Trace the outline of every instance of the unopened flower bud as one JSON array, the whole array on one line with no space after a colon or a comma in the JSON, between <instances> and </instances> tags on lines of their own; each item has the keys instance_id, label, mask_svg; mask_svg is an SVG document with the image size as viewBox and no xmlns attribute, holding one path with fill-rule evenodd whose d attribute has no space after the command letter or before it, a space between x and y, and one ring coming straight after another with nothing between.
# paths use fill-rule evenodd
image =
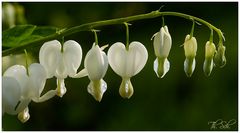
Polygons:
<instances>
[{"instance_id":1,"label":"unopened flower bud","mask_svg":"<svg viewBox=\"0 0 240 133\"><path fill-rule=\"evenodd\" d=\"M184 45L185 56L186 58L184 62L184 70L185 72L188 77L192 77L191 76L195 68L196 63L195 58L197 50L197 42L195 37L191 37L190 39L190 35L187 35L185 39L185 41L183 45Z\"/></svg>"},{"instance_id":2,"label":"unopened flower bud","mask_svg":"<svg viewBox=\"0 0 240 133\"><path fill-rule=\"evenodd\" d=\"M217 52L214 57L214 62L216 66L220 67L224 67L226 63L225 50L226 49L225 46L221 45L219 45Z\"/></svg>"},{"instance_id":3,"label":"unopened flower bud","mask_svg":"<svg viewBox=\"0 0 240 133\"><path fill-rule=\"evenodd\" d=\"M172 42L171 36L168 30L168 28L169 27L165 26L161 28L159 32L158 32L153 35L154 39L154 43L153 41L155 55L157 56L156 60L154 62L154 70L158 77L159 77L163 78L166 73L168 72L170 67L170 63L167 58L169 54L171 48Z\"/></svg>"},{"instance_id":4,"label":"unopened flower bud","mask_svg":"<svg viewBox=\"0 0 240 133\"><path fill-rule=\"evenodd\" d=\"M205 46L205 59L203 69L206 76L210 76L212 70L214 65L213 60L214 55L216 50L216 48L214 44L215 43L211 43L208 41Z\"/></svg>"}]
</instances>

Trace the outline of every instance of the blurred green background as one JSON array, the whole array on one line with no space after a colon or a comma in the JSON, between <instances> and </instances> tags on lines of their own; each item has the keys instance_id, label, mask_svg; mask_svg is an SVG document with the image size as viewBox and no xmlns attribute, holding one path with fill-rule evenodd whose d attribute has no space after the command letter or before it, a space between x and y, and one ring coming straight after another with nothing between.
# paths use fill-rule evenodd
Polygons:
<instances>
[{"instance_id":1,"label":"blurred green background","mask_svg":"<svg viewBox=\"0 0 240 133\"><path fill-rule=\"evenodd\" d=\"M161 11L174 11L189 14L203 19L211 23L223 31L226 39L225 43L227 63L224 68L214 68L209 78L203 74L203 68L205 44L209 38L210 30L204 25L196 25L194 35L198 42L198 50L196 60L197 61L196 68L191 78L186 77L183 68L183 64L185 57L182 45L185 37L191 30L192 22L181 18L169 16L165 16L165 22L169 29L173 42L172 48L168 59L171 64L170 70L163 79L158 79L153 69L153 62L156 58L153 51L153 45L150 39L161 27L161 17L147 20L142 20L131 22L130 31L130 41L140 41L146 46L149 56L147 63L143 70L137 75L131 79L135 91L133 96L129 99L122 99L118 92L121 81L121 77L115 74L110 66L104 79L108 85L108 89L105 93L101 102L99 103L87 92L88 78L75 79L67 78L65 82L67 89L67 93L61 98L56 96L48 101L41 103L37 103L31 102L29 106L31 116L29 121L23 124L14 116L6 114L2 117L2 124L3 130L41 130L53 130L57 131L64 130L90 130L94 131L111 130L115 131L136 130L150 131L159 130L210 130L211 126L207 123L219 119L227 121L233 119L238 120L238 11L238 2L218 3L212 3L208 2L202 3L186 3L182 2L178 3L154 3L156 2L144 3L140 2L136 3L117 2L111 3L106 2L92 3L49 3L26 2L20 4L25 10L26 23L43 26L47 25L54 26L61 28L65 28L100 20L117 18L146 13L159 9L162 5L166 5ZM125 43L125 29L124 25L113 25L96 28L102 31L98 35L100 45L111 44L120 41ZM73 39L81 44L83 51L83 59L88 51L91 47L94 40L93 32L81 32L65 37L65 40ZM45 87L46 90L55 89L56 86L55 79L49 79ZM40 46L28 49L37 58ZM238 122L229 128L224 130L238 130ZM216 35L214 41L217 46L218 39ZM79 69L83 69L83 61ZM223 130L219 128L216 130Z\"/></svg>"}]
</instances>

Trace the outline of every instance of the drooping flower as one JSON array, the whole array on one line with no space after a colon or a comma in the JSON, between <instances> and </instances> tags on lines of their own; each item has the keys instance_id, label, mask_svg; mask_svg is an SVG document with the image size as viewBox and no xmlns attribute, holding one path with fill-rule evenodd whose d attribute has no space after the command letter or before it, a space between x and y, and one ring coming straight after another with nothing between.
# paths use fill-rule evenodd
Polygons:
<instances>
[{"instance_id":1,"label":"drooping flower","mask_svg":"<svg viewBox=\"0 0 240 133\"><path fill-rule=\"evenodd\" d=\"M5 95L3 98L5 110L9 107L10 109L10 113L13 114L19 114L18 118L23 122L26 122L29 118L30 116L28 112L28 105L31 101L32 100L35 102L43 102L51 98L56 95L56 90L51 90L46 93L42 96L41 95L42 92L44 88L47 77L46 71L42 65L37 63L32 63L27 70L24 66L20 65L16 65L12 66L6 70L3 76L4 87L3 90L3 95ZM16 101L20 101L20 102L16 108ZM10 87L12 87L11 90L5 90L9 88ZM20 94L18 91L20 87ZM12 82L12 85L8 84ZM9 96L15 96L14 98ZM9 102L10 99L12 103Z\"/></svg>"},{"instance_id":2,"label":"drooping flower","mask_svg":"<svg viewBox=\"0 0 240 133\"><path fill-rule=\"evenodd\" d=\"M214 61L215 65L221 68L225 66L226 64L226 60L225 53L226 47L221 44L219 44L218 49L214 57Z\"/></svg>"},{"instance_id":3,"label":"drooping flower","mask_svg":"<svg viewBox=\"0 0 240 133\"><path fill-rule=\"evenodd\" d=\"M195 68L196 62L195 58L197 50L197 42L195 37L190 37L190 35L187 35L185 39L185 41L183 45L184 45L185 56L186 58L184 62L184 70L187 76L190 77L191 77L192 74Z\"/></svg>"},{"instance_id":4,"label":"drooping flower","mask_svg":"<svg viewBox=\"0 0 240 133\"><path fill-rule=\"evenodd\" d=\"M96 100L100 102L104 93L107 89L107 85L103 78L105 75L108 68L108 60L106 55L98 45L94 45L96 44L94 42L92 47L87 54L85 58L84 63L85 68L87 71L89 79L91 80L88 86L88 93L90 93L95 99Z\"/></svg>"},{"instance_id":5,"label":"drooping flower","mask_svg":"<svg viewBox=\"0 0 240 133\"><path fill-rule=\"evenodd\" d=\"M67 76L72 77L74 77L81 63L82 57L82 51L81 47L76 41L70 40L66 41L62 46L60 42L56 40L52 40L54 41L50 41L43 44L40 50L39 55L40 64L42 64L47 72L47 77L50 78L54 76L57 78L57 95L61 97L66 93L66 89L65 85L64 80Z\"/></svg>"},{"instance_id":6,"label":"drooping flower","mask_svg":"<svg viewBox=\"0 0 240 133\"><path fill-rule=\"evenodd\" d=\"M126 49L124 44L120 42L118 42L114 44L109 48L108 53L108 58L109 64L115 73L122 77L122 82L120 86L119 91L120 95L124 98L130 98L133 94L133 87L131 83L130 78L137 74L142 70L146 63L148 58L148 53L144 45L139 42L138 42L135 41L130 43L128 50Z\"/></svg>"},{"instance_id":7,"label":"drooping flower","mask_svg":"<svg viewBox=\"0 0 240 133\"><path fill-rule=\"evenodd\" d=\"M157 56L156 60L154 62L154 70L158 77L159 77L163 78L165 74L169 71L170 67L170 63L167 58L169 54L171 48L172 42L171 36L168 30L168 27L166 26L162 27L161 27L160 31L156 33L153 35L154 39L154 43L153 41L155 55Z\"/></svg>"},{"instance_id":8,"label":"drooping flower","mask_svg":"<svg viewBox=\"0 0 240 133\"><path fill-rule=\"evenodd\" d=\"M216 48L214 43L212 41L212 43L209 41L208 40L205 46L205 59L203 67L204 72L206 76L210 76L212 70L214 66L213 59L214 55L216 51Z\"/></svg>"}]
</instances>

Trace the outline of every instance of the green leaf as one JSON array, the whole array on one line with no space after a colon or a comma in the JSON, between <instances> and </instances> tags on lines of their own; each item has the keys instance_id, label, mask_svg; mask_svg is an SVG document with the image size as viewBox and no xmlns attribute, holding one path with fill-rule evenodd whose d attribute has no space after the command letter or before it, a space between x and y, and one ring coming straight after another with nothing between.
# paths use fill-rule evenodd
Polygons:
<instances>
[{"instance_id":1,"label":"green leaf","mask_svg":"<svg viewBox=\"0 0 240 133\"><path fill-rule=\"evenodd\" d=\"M53 27L46 26L42 26L38 27L34 25L19 25L10 29L3 31L2 39L3 47L8 47L10 48L15 47L26 44L27 42L31 42L56 33L57 32L57 28Z\"/></svg>"}]
</instances>

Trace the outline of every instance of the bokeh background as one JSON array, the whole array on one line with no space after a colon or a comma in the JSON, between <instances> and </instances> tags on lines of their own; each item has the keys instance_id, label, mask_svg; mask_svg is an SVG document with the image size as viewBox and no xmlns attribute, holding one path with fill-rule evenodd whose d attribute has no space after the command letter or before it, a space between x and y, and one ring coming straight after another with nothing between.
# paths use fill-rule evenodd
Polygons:
<instances>
[{"instance_id":1,"label":"bokeh background","mask_svg":"<svg viewBox=\"0 0 240 133\"><path fill-rule=\"evenodd\" d=\"M218 3L212 3L208 2L200 3L186 3L182 2L174 3L139 2L135 3L129 2L110 2L76 3L72 2L54 3L21 2L17 4L24 8L25 13L26 23L42 26L55 26L61 28L66 28L90 22L129 16L146 13L157 10L163 5L162 11L174 11L189 14L203 19L211 23L223 31L226 39L225 43L227 63L224 68L214 68L210 77L206 77L203 72L204 52L206 42L209 38L210 30L204 25L196 25L194 35L198 42L198 50L196 58L197 63L196 68L191 78L186 77L183 68L183 64L185 57L182 45L186 35L191 31L192 22L181 18L169 16L165 16L165 22L169 29L173 42L172 48L168 58L171 63L170 70L163 79L158 79L153 70L153 62L155 58L152 41L150 40L153 34L159 31L162 22L161 17L147 20L142 20L131 22L130 31L130 41L140 41L146 46L149 56L147 63L143 70L137 75L131 79L135 91L133 96L129 99L122 99L118 92L121 81L121 77L115 74L110 66L104 79L108 85L108 89L105 93L101 103L97 102L87 91L87 85L90 83L88 78L75 79L67 78L65 82L67 89L67 93L61 98L56 96L48 101L41 103L37 103L31 102L29 106L31 117L29 121L23 124L14 116L6 114L2 117L2 124L3 130L38 131L86 130L99 131L120 131L133 130L142 131L169 130L173 131L192 130L211 130L211 126L207 123L221 119L227 122L232 119L238 120L238 11L238 2ZM112 25L96 28L102 31L98 35L100 45L111 44L120 41L125 43L125 29L124 25ZM83 49L83 59L95 40L92 32L81 32L65 37L65 40L73 39L80 43ZM49 79L44 90L55 89L56 86L55 79ZM28 49L31 52L37 61L40 46ZM238 130L238 122L227 129L222 129L218 128L217 130ZM216 35L214 41L217 45L218 39ZM83 60L81 66L79 70L83 68Z\"/></svg>"}]
</instances>

